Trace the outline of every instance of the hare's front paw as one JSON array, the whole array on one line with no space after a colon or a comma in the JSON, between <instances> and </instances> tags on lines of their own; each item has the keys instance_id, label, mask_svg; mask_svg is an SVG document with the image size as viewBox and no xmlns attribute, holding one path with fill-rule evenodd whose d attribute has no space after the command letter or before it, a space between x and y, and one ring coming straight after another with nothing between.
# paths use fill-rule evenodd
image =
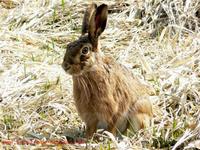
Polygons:
<instances>
[{"instance_id":1,"label":"hare's front paw","mask_svg":"<svg viewBox=\"0 0 200 150\"><path fill-rule=\"evenodd\" d=\"M108 129L107 130L115 136L116 136L117 129L116 128L117 117L115 114L112 119L108 124Z\"/></svg>"},{"instance_id":2,"label":"hare's front paw","mask_svg":"<svg viewBox=\"0 0 200 150\"><path fill-rule=\"evenodd\" d=\"M97 121L92 122L92 121L88 123L86 123L86 128L85 137L88 139L92 138L93 134L96 132L97 128Z\"/></svg>"}]
</instances>

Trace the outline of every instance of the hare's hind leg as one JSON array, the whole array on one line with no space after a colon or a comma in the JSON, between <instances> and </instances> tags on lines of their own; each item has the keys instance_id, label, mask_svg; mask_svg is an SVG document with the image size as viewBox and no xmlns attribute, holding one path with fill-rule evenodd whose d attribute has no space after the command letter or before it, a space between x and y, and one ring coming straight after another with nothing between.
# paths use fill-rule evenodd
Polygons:
<instances>
[{"instance_id":1,"label":"hare's hind leg","mask_svg":"<svg viewBox=\"0 0 200 150\"><path fill-rule=\"evenodd\" d=\"M148 99L147 97L144 97L142 98L135 103L134 104L132 109L131 107L131 110L129 114L129 125L134 131L138 131L140 129L145 128L150 126L150 124L153 112L152 114L152 105Z\"/></svg>"},{"instance_id":2,"label":"hare's hind leg","mask_svg":"<svg viewBox=\"0 0 200 150\"><path fill-rule=\"evenodd\" d=\"M132 115L130 119L129 120L129 124L128 128L134 130L132 131L137 131L141 129L146 128L150 126L150 122L151 118L148 114L142 113L139 113Z\"/></svg>"}]
</instances>

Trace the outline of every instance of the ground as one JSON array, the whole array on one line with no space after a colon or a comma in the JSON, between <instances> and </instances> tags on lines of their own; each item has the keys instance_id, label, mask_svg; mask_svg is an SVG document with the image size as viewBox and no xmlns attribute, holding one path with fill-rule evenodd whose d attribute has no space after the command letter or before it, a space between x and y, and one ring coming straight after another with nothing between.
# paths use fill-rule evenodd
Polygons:
<instances>
[{"instance_id":1,"label":"ground","mask_svg":"<svg viewBox=\"0 0 200 150\"><path fill-rule=\"evenodd\" d=\"M72 82L71 77L64 72L61 66L67 43L76 39L80 35L83 13L89 1L73 0L42 0L38 1L24 0L0 0L0 137L1 141L0 145L1 149L6 148L44 148L49 144L48 148L83 149L86 145L88 149L185 149L200 148L200 31L200 4L197 0L191 1L173 0L169 2L164 0L144 2L139 0L133 2L128 0L124 1L97 1L98 5L104 2L109 5L109 12L107 28L100 38L101 45L101 49L105 54L113 57L119 62L125 65L137 76L142 80L152 86L156 93L150 97L154 108L154 117L150 128L134 133L131 132L120 141L115 140L112 135L108 133L102 136L102 141L96 142L91 140L87 144L83 143L79 144L66 144L66 137L73 139L81 136L83 128L83 124L78 115L74 105L72 91ZM19 142L25 142L29 141L34 143L28 145ZM32 141L34 140L39 141L39 144ZM64 141L60 143L55 141Z\"/></svg>"}]
</instances>

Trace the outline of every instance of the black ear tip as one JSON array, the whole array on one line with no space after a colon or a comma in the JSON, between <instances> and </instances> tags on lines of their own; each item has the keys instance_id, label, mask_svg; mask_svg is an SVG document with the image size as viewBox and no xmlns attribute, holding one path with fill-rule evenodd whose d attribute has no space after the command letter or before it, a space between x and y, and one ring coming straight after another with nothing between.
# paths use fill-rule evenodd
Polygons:
<instances>
[{"instance_id":1,"label":"black ear tip","mask_svg":"<svg viewBox=\"0 0 200 150\"><path fill-rule=\"evenodd\" d=\"M97 8L102 9L108 9L108 5L104 4L102 4Z\"/></svg>"},{"instance_id":2,"label":"black ear tip","mask_svg":"<svg viewBox=\"0 0 200 150\"><path fill-rule=\"evenodd\" d=\"M108 7L108 5L106 4L101 4L100 6L104 7Z\"/></svg>"}]
</instances>

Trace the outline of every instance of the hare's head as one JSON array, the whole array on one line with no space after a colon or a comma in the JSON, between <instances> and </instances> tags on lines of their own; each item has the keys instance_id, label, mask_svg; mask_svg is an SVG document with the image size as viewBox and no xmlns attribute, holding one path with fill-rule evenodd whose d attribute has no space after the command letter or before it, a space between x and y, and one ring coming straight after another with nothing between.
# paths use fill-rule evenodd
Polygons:
<instances>
[{"instance_id":1,"label":"hare's head","mask_svg":"<svg viewBox=\"0 0 200 150\"><path fill-rule=\"evenodd\" d=\"M93 3L86 9L83 20L82 29L82 33L78 40L72 42L67 45L67 49L64 58L62 66L64 70L68 73L72 75L78 75L91 69L96 63L96 57L95 53L99 52L98 51L98 38L104 30L106 26L107 18L107 13L108 13L107 9L107 5L103 4L98 7L97 6L97 5Z\"/></svg>"}]
</instances>

